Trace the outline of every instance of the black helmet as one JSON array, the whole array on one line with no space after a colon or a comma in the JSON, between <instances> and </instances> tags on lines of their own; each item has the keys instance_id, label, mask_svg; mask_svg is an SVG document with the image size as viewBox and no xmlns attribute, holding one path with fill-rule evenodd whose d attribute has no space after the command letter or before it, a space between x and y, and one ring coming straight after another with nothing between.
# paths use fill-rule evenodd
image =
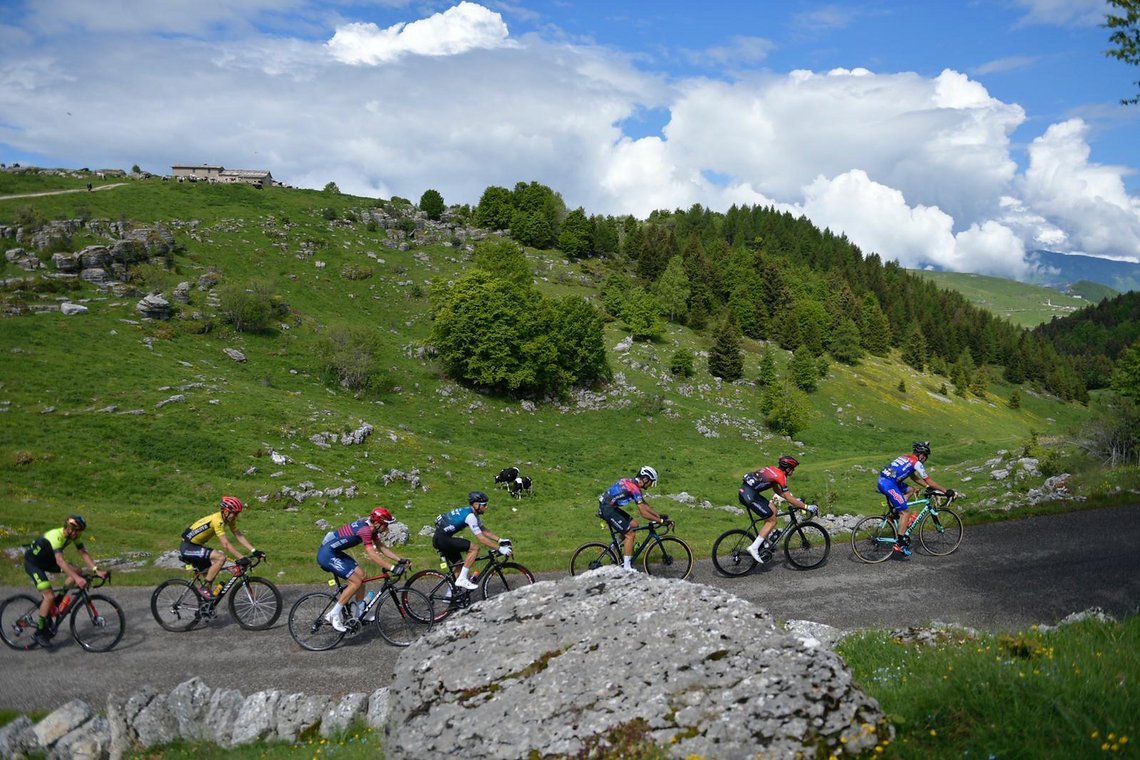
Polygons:
<instances>
[{"instance_id":1,"label":"black helmet","mask_svg":"<svg viewBox=\"0 0 1140 760\"><path fill-rule=\"evenodd\" d=\"M931 453L931 448L929 442L918 441L913 443L912 447L914 455L924 455L929 457Z\"/></svg>"},{"instance_id":2,"label":"black helmet","mask_svg":"<svg viewBox=\"0 0 1140 760\"><path fill-rule=\"evenodd\" d=\"M85 530L87 525L85 520L81 515L75 514L67 516L65 523L66 525L70 525L81 531Z\"/></svg>"},{"instance_id":3,"label":"black helmet","mask_svg":"<svg viewBox=\"0 0 1140 760\"><path fill-rule=\"evenodd\" d=\"M473 491L468 494L468 501L469 505L479 504L486 505L488 501L487 495L481 491Z\"/></svg>"},{"instance_id":4,"label":"black helmet","mask_svg":"<svg viewBox=\"0 0 1140 760\"><path fill-rule=\"evenodd\" d=\"M799 464L798 460L791 456L781 456L778 461L778 467L786 472L789 472L797 467Z\"/></svg>"}]
</instances>

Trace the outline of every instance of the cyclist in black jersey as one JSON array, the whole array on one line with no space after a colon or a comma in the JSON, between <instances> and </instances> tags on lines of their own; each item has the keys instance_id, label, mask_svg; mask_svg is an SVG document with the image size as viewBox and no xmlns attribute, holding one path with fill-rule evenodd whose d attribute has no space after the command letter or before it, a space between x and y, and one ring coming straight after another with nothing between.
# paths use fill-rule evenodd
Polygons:
<instances>
[{"instance_id":1,"label":"cyclist in black jersey","mask_svg":"<svg viewBox=\"0 0 1140 760\"><path fill-rule=\"evenodd\" d=\"M101 578L107 578L107 572L100 570L80 539L80 535L86 527L86 521L81 515L73 514L66 518L63 527L48 530L28 547L25 553L25 569L42 596L34 639L42 648L51 649L51 637L46 622L54 603L54 593L48 573L64 573L67 577L64 585L75 585L82 588L88 584L78 569L64 558L63 551L68 545L73 543L87 567Z\"/></svg>"}]
</instances>

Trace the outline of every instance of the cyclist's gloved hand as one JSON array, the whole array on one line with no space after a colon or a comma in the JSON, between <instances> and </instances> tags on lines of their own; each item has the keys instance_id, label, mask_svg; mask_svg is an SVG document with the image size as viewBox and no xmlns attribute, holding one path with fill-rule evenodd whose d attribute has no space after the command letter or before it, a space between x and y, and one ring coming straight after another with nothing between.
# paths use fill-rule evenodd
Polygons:
<instances>
[{"instance_id":1,"label":"cyclist's gloved hand","mask_svg":"<svg viewBox=\"0 0 1140 760\"><path fill-rule=\"evenodd\" d=\"M957 494L956 493L953 489L947 489L945 493L946 496L951 499L955 498Z\"/></svg>"},{"instance_id":2,"label":"cyclist's gloved hand","mask_svg":"<svg viewBox=\"0 0 1140 760\"><path fill-rule=\"evenodd\" d=\"M500 539L498 551L502 556L507 557L511 556L512 552L512 547L510 539L504 538Z\"/></svg>"},{"instance_id":3,"label":"cyclist's gloved hand","mask_svg":"<svg viewBox=\"0 0 1140 760\"><path fill-rule=\"evenodd\" d=\"M819 513L819 509L818 505L812 504L807 504L807 510L810 514L815 515Z\"/></svg>"},{"instance_id":4,"label":"cyclist's gloved hand","mask_svg":"<svg viewBox=\"0 0 1140 760\"><path fill-rule=\"evenodd\" d=\"M248 568L251 563L250 557L244 557L244 556L237 559L236 562L237 565L242 568Z\"/></svg>"},{"instance_id":5,"label":"cyclist's gloved hand","mask_svg":"<svg viewBox=\"0 0 1140 760\"><path fill-rule=\"evenodd\" d=\"M669 520L669 516L666 514L661 514L660 517L660 522L663 523L667 523L671 520Z\"/></svg>"},{"instance_id":6,"label":"cyclist's gloved hand","mask_svg":"<svg viewBox=\"0 0 1140 760\"><path fill-rule=\"evenodd\" d=\"M391 571L392 574L397 577L401 576L407 568L408 564L406 560L400 559L393 567Z\"/></svg>"},{"instance_id":7,"label":"cyclist's gloved hand","mask_svg":"<svg viewBox=\"0 0 1140 760\"><path fill-rule=\"evenodd\" d=\"M258 559L266 557L266 555L263 551L259 550L255 550L251 553L253 557Z\"/></svg>"}]
</instances>

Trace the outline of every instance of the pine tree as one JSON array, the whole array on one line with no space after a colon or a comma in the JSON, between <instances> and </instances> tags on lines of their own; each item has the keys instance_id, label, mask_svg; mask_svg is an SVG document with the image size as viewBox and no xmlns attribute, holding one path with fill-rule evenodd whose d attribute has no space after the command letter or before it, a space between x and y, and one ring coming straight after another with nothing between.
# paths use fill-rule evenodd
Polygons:
<instances>
[{"instance_id":1,"label":"pine tree","mask_svg":"<svg viewBox=\"0 0 1140 760\"><path fill-rule=\"evenodd\" d=\"M741 348L739 331L731 312L726 319L722 321L715 333L713 345L709 352L708 365L709 372L715 377L719 377L726 381L731 382L741 378L743 374L744 356Z\"/></svg>"},{"instance_id":2,"label":"pine tree","mask_svg":"<svg viewBox=\"0 0 1140 760\"><path fill-rule=\"evenodd\" d=\"M924 369L926 359L927 347L926 341L922 331L917 322L912 328L902 350L902 360L909 366L920 372Z\"/></svg>"},{"instance_id":3,"label":"pine tree","mask_svg":"<svg viewBox=\"0 0 1140 760\"><path fill-rule=\"evenodd\" d=\"M801 390L808 392L815 390L819 379L817 357L805 348L801 347L794 352L793 357L788 367L788 373L791 380Z\"/></svg>"},{"instance_id":4,"label":"pine tree","mask_svg":"<svg viewBox=\"0 0 1140 760\"><path fill-rule=\"evenodd\" d=\"M765 346L760 356L758 378L758 383L761 388L767 388L773 385L777 382L778 378L773 351L769 346Z\"/></svg>"},{"instance_id":5,"label":"pine tree","mask_svg":"<svg viewBox=\"0 0 1140 760\"><path fill-rule=\"evenodd\" d=\"M1021 405L1021 397L1020 390L1015 387L1009 399L1008 404L1009 408L1014 409L1020 409Z\"/></svg>"}]
</instances>

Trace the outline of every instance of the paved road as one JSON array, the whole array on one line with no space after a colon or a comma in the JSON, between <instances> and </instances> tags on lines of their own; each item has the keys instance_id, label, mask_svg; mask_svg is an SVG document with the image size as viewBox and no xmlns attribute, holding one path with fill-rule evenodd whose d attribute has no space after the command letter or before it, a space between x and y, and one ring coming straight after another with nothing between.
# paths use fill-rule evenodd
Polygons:
<instances>
[{"instance_id":1,"label":"paved road","mask_svg":"<svg viewBox=\"0 0 1140 760\"><path fill-rule=\"evenodd\" d=\"M967 527L962 547L950 557L936 558L916 553L910 560L870 566L855 560L846 541L837 542L826 565L811 571L797 571L779 562L737 580L719 577L707 559L699 561L694 580L718 586L770 610L779 619L808 619L845 629L868 627L892 628L938 620L990 631L1022 629L1036 623L1052 623L1072 612L1098 606L1117 615L1140 612L1140 505ZM236 688L247 694L267 687L293 692L338 694L371 691L391 681L391 664L402 650L391 647L370 632L327 653L306 653L293 643L285 626L285 612L276 627L266 632L242 631L224 611L208 628L178 635L160 630L149 614L149 588L112 588L127 613L128 632L115 651L103 655L86 653L62 634L55 652L16 652L0 646L0 708L49 709L74 696L101 706L109 693L127 694L145 682L165 691L191 676L202 676L210 686ZM284 587L286 612L305 587ZM0 588L3 597L17 589Z\"/></svg>"}]
</instances>

